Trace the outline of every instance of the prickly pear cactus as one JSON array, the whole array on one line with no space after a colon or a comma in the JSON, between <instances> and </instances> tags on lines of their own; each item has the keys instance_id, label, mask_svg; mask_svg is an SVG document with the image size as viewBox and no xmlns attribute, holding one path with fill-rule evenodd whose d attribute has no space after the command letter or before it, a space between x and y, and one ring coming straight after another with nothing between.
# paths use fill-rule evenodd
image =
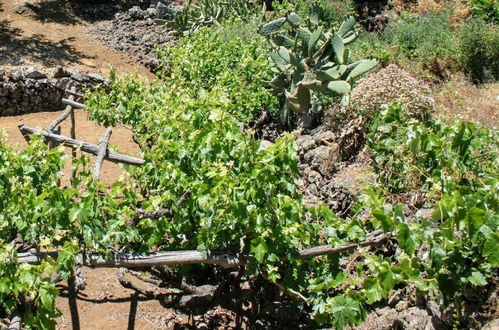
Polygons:
<instances>
[{"instance_id":1,"label":"prickly pear cactus","mask_svg":"<svg viewBox=\"0 0 499 330\"><path fill-rule=\"evenodd\" d=\"M260 26L260 33L266 37L273 49L270 56L276 76L267 84L277 93L283 95L285 102L285 110L297 114L306 114L313 108L313 103L318 93L326 93L330 95L343 96L350 92L353 80L370 70L377 65L376 60L366 59L354 63L350 61L350 51L347 46L357 38L355 30L355 20L352 16L345 20L337 31L328 30L319 24L317 17L312 14L310 18L305 19L292 12L285 17L279 18Z\"/></svg>"}]
</instances>

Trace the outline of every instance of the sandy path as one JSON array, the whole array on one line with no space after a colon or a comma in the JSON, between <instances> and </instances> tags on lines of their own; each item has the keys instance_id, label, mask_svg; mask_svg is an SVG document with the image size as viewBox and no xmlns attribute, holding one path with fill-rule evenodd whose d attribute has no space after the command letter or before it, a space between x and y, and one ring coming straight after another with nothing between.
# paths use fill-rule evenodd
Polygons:
<instances>
[{"instance_id":1,"label":"sandy path","mask_svg":"<svg viewBox=\"0 0 499 330\"><path fill-rule=\"evenodd\" d=\"M26 10L22 15L15 12L26 1L22 0L0 0L0 66L21 66L34 65L47 68L59 66L108 75L112 66L119 72L125 72L129 73L136 72L145 77L152 78L153 76L145 67L133 63L133 60L122 54L104 46L89 32L93 24L103 24L101 23L91 23L73 15L66 0L34 0L27 3L36 10Z\"/></svg>"}]
</instances>

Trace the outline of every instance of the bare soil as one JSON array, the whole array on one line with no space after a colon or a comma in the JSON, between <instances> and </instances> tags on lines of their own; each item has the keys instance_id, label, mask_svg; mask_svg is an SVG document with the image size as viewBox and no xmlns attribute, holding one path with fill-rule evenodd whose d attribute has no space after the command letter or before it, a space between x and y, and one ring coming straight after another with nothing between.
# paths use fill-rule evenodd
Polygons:
<instances>
[{"instance_id":1,"label":"bare soil","mask_svg":"<svg viewBox=\"0 0 499 330\"><path fill-rule=\"evenodd\" d=\"M6 130L8 134L7 143L13 146L17 150L21 150L26 146L26 142L18 129L18 125L24 124L30 127L34 127L38 126L45 128L64 111L57 112L47 112L27 114L19 116L5 117L0 117L0 129ZM86 113L81 109L75 110L76 130L76 137L77 139L97 144L100 136L105 132L105 127L100 127L94 122L88 120ZM115 127L110 140L110 145L112 149L131 156L140 157L140 149L132 139L132 131L126 128L120 127ZM101 179L106 185L110 185L119 179L123 171L119 165L109 162L104 162L101 172ZM68 118L61 125L61 135L70 136L69 129L70 123ZM65 175L62 181L63 186L69 183L70 166L70 162L68 159L65 169ZM95 156L87 154L91 158L91 162L95 162ZM67 147L66 151L70 156L70 149Z\"/></svg>"},{"instance_id":2,"label":"bare soil","mask_svg":"<svg viewBox=\"0 0 499 330\"><path fill-rule=\"evenodd\" d=\"M68 1L62 0L35 0L27 2L20 0L0 0L0 65L5 67L28 66L35 66L49 68L60 66L69 69L94 72L107 76L112 68L121 73L130 73L137 72L144 77L151 78L154 76L145 67L137 64L127 56L103 46L90 31L94 27L99 24L105 24L105 21L88 21L74 14Z\"/></svg>"}]
</instances>

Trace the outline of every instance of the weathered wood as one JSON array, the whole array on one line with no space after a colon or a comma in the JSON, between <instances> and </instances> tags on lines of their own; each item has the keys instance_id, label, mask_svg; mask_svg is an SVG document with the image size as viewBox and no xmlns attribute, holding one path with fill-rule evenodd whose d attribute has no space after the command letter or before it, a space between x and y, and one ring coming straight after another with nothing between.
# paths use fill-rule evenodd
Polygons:
<instances>
[{"instance_id":1,"label":"weathered wood","mask_svg":"<svg viewBox=\"0 0 499 330\"><path fill-rule=\"evenodd\" d=\"M84 95L75 91L74 86L71 90L67 89L65 89L65 92L71 95L83 98L84 96Z\"/></svg>"},{"instance_id":2,"label":"weathered wood","mask_svg":"<svg viewBox=\"0 0 499 330\"><path fill-rule=\"evenodd\" d=\"M21 315L17 310L14 314L14 315L11 320L7 329L10 330L19 330L21 329L22 321Z\"/></svg>"},{"instance_id":3,"label":"weathered wood","mask_svg":"<svg viewBox=\"0 0 499 330\"><path fill-rule=\"evenodd\" d=\"M188 250L184 251L178 251L151 253L146 254L130 253L113 253L108 259L97 253L89 253L82 256L82 261L83 265L91 267L110 268L122 267L129 268L142 268L165 265L200 264L208 264L217 265L226 268L233 268L244 263L244 258L232 254L226 253L213 254L205 258L201 252L194 250ZM53 258L57 258L58 252L27 252L18 254L18 262L22 263L39 264L44 258L49 256Z\"/></svg>"},{"instance_id":4,"label":"weathered wood","mask_svg":"<svg viewBox=\"0 0 499 330\"><path fill-rule=\"evenodd\" d=\"M72 110L72 108L71 106L67 106L62 114L58 117L52 122L51 122L47 128L48 131L50 131L54 132L55 128L67 118L70 114Z\"/></svg>"},{"instance_id":5,"label":"weathered wood","mask_svg":"<svg viewBox=\"0 0 499 330\"><path fill-rule=\"evenodd\" d=\"M76 109L83 109L85 108L84 104L74 101L70 99L62 98L61 102L64 104L69 105Z\"/></svg>"},{"instance_id":6,"label":"weathered wood","mask_svg":"<svg viewBox=\"0 0 499 330\"><path fill-rule=\"evenodd\" d=\"M58 145L59 144L54 141L50 141L49 139L48 144L48 148L51 149L56 148ZM58 125L55 129L51 130L54 134L56 134L60 135L61 133L61 127L59 126Z\"/></svg>"},{"instance_id":7,"label":"weathered wood","mask_svg":"<svg viewBox=\"0 0 499 330\"><path fill-rule=\"evenodd\" d=\"M387 234L381 234L383 235L376 236L365 240L365 241L355 244L350 244L345 246L334 248L331 245L319 246L306 249L300 251L298 258L303 259L311 258L323 255L333 254L337 254L348 251L356 249L360 247L373 245L384 241L389 238Z\"/></svg>"},{"instance_id":8,"label":"weathered wood","mask_svg":"<svg viewBox=\"0 0 499 330\"><path fill-rule=\"evenodd\" d=\"M76 264L74 272L75 287L78 291L82 291L85 290L86 284L86 283L83 270L83 254L78 254L77 257Z\"/></svg>"},{"instance_id":9,"label":"weathered wood","mask_svg":"<svg viewBox=\"0 0 499 330\"><path fill-rule=\"evenodd\" d=\"M93 175L94 180L98 180L100 176L100 173L103 162L108 150L108 145L112 132L112 128L108 128L105 132L104 135L100 138L98 148L99 146L99 150L98 152L96 161L94 166Z\"/></svg>"},{"instance_id":10,"label":"weathered wood","mask_svg":"<svg viewBox=\"0 0 499 330\"><path fill-rule=\"evenodd\" d=\"M205 258L202 253L195 250L187 250L183 251L174 251L143 254L133 253L112 253L110 257L106 258L98 253L81 254L81 263L86 266L93 267L101 267L114 268L118 267L131 268L144 268L156 266L181 265L184 264L209 264L216 265L226 268L233 268L241 265L245 265L248 257L247 255L237 255L233 253L215 253ZM303 259L311 258L323 255L336 254L348 251L354 250L360 247L374 245L386 241L390 235L382 234L359 243L347 245L342 247L334 248L328 245L301 250L297 257ZM18 262L22 263L39 264L46 257L58 258L58 252L25 252L18 254Z\"/></svg>"},{"instance_id":11,"label":"weathered wood","mask_svg":"<svg viewBox=\"0 0 499 330\"><path fill-rule=\"evenodd\" d=\"M71 106L72 108L70 112L70 136L71 138L76 140L76 126L75 119L74 108L75 107ZM74 182L73 181L76 176L76 170L74 166L71 167L70 178L71 182ZM75 160L77 156L76 151L77 150L73 148L71 151L72 157L72 165L74 165ZM73 101L74 100L74 96L70 95L68 100ZM75 88L74 85L71 89L71 91L75 92Z\"/></svg>"},{"instance_id":12,"label":"weathered wood","mask_svg":"<svg viewBox=\"0 0 499 330\"><path fill-rule=\"evenodd\" d=\"M28 135L38 133L45 137L46 139L51 140L69 147L75 148L79 148L83 151L94 155L98 154L99 147L97 145L93 144L83 141L76 140L62 135L58 135L46 130L39 128L41 127L31 128L22 124L18 126L20 131L24 135ZM138 158L129 156L118 153L112 150L108 150L105 159L113 162L134 165L143 165L145 160Z\"/></svg>"}]
</instances>

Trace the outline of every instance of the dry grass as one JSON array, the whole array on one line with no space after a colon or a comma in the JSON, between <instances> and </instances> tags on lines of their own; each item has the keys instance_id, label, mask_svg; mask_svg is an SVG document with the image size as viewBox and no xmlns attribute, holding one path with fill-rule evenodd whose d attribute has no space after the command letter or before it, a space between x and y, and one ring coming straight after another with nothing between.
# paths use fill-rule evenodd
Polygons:
<instances>
[{"instance_id":1,"label":"dry grass","mask_svg":"<svg viewBox=\"0 0 499 330\"><path fill-rule=\"evenodd\" d=\"M472 83L462 74L457 74L435 91L434 97L437 110L435 114L438 117L446 121L452 121L456 118L461 118L466 121L477 123L492 128L499 128L499 82L481 85L476 85Z\"/></svg>"},{"instance_id":2,"label":"dry grass","mask_svg":"<svg viewBox=\"0 0 499 330\"><path fill-rule=\"evenodd\" d=\"M450 10L449 21L453 27L458 27L462 25L464 20L471 15L469 3L465 0L452 0L448 1L444 0L420 0L416 1L400 0L393 0L393 7L396 13L404 11L419 15L423 14L439 12Z\"/></svg>"}]
</instances>

